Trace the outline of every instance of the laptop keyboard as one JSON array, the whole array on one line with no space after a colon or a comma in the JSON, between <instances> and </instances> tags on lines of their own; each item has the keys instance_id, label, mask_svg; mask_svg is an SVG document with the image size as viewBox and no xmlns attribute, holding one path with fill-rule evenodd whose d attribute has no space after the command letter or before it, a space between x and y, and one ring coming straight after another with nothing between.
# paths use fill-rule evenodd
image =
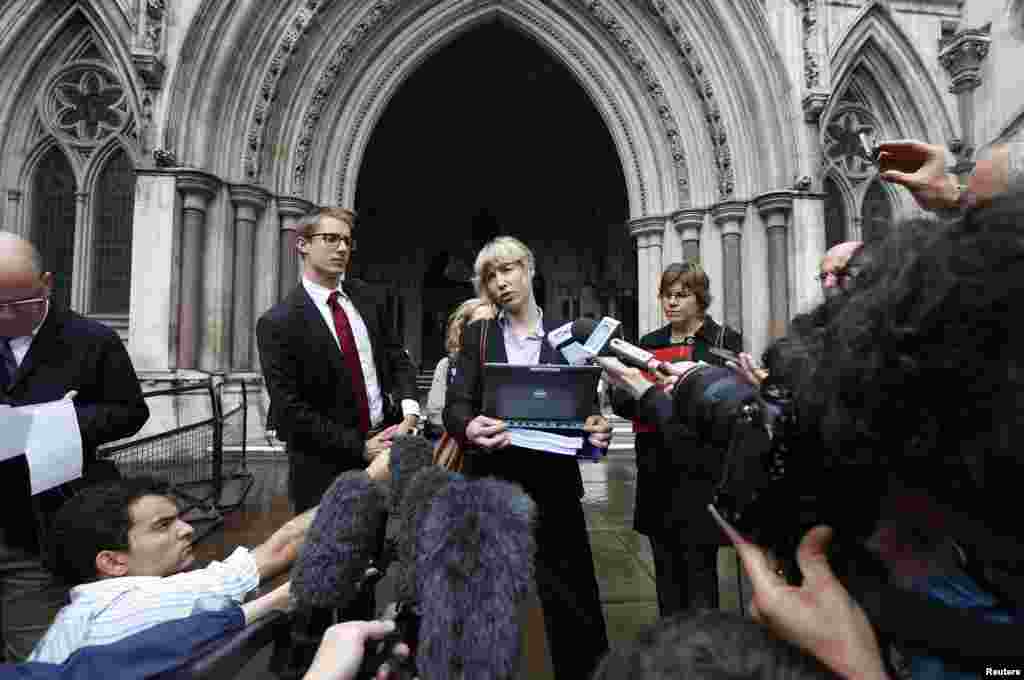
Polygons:
<instances>
[{"instance_id":1,"label":"laptop keyboard","mask_svg":"<svg viewBox=\"0 0 1024 680\"><path fill-rule=\"evenodd\" d=\"M505 419L506 425L511 428L538 429L555 429L582 430L584 427L584 421L547 420L539 419Z\"/></svg>"}]
</instances>

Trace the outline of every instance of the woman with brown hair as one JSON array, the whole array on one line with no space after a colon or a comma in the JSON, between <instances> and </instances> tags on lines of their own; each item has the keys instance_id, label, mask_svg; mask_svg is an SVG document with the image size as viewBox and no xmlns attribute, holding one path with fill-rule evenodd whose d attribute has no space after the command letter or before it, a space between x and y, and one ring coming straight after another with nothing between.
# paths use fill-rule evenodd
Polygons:
<instances>
[{"instance_id":1,"label":"woman with brown hair","mask_svg":"<svg viewBox=\"0 0 1024 680\"><path fill-rule=\"evenodd\" d=\"M660 431L634 420L637 478L634 529L648 536L654 556L659 613L663 617L688 608L718 608L718 592L716 558L718 546L729 544L706 510L719 474L722 453L681 426L667 426ZM738 353L743 350L740 333L716 322L707 311L711 299L709 277L696 263L671 263L662 274L658 291L662 309L668 324L642 337L638 344L665 361L702 361L723 366L725 361L711 352L714 347ZM636 404L622 389L612 389L611 394L613 409L620 416L633 418ZM677 443L671 449L665 446L666 439ZM665 432L666 427L680 431Z\"/></svg>"},{"instance_id":2,"label":"woman with brown hair","mask_svg":"<svg viewBox=\"0 0 1024 680\"><path fill-rule=\"evenodd\" d=\"M450 360L461 350L463 330L467 324L480 319L493 318L495 313L493 305L488 301L478 298L471 298L461 303L449 316L445 339L445 346L447 353L436 365L426 407L426 415L428 423L426 434L431 441L436 441L444 431L442 416L445 404L445 397Z\"/></svg>"}]
</instances>

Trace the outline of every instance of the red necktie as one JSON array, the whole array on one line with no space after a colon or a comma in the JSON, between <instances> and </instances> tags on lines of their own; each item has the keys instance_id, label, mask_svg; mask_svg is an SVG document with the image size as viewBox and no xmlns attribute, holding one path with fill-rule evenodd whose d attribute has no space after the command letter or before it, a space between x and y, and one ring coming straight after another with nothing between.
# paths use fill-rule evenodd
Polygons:
<instances>
[{"instance_id":1,"label":"red necktie","mask_svg":"<svg viewBox=\"0 0 1024 680\"><path fill-rule=\"evenodd\" d=\"M348 317L338 300L340 295L338 291L333 291L328 298L328 305L332 312L336 331L344 361L352 377L352 387L359 411L360 427L364 434L370 430L370 417L366 386L358 352L355 340Z\"/></svg>"}]
</instances>

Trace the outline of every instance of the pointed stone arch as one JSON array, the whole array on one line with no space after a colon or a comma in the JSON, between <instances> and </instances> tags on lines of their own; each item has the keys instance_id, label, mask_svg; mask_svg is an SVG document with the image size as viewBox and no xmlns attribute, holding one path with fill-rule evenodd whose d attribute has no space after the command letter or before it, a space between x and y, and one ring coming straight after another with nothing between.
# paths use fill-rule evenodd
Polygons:
<instances>
[{"instance_id":1,"label":"pointed stone arch","mask_svg":"<svg viewBox=\"0 0 1024 680\"><path fill-rule=\"evenodd\" d=\"M823 114L823 120L828 120L850 86L870 91L873 113L885 124L885 134L936 141L946 141L953 135L954 129L947 107L935 79L912 42L892 16L887 4L876 0L865 6L837 42L831 54L831 66L835 92Z\"/></svg>"},{"instance_id":2,"label":"pointed stone arch","mask_svg":"<svg viewBox=\"0 0 1024 680\"><path fill-rule=\"evenodd\" d=\"M287 161L272 181L285 192L315 200L349 203L354 199L356 178L369 137L393 94L421 63L458 36L487 21L500 21L525 34L554 56L576 77L604 120L620 156L632 216L664 212L689 198L680 194L675 161L663 133L659 117L639 83L623 70L622 58L606 47L598 47L597 27L584 28L547 8L544 3L528 1L515 3L441 3L427 11L393 20L359 56L353 54L356 47L343 38L338 52L309 80L308 95L295 97L293 101L305 103L284 115L292 123L282 128L278 145L291 151ZM366 22L358 35L366 36L375 26ZM378 22L385 23L385 15L374 15ZM364 69L361 77L350 76ZM326 145L315 142L327 138Z\"/></svg>"}]
</instances>

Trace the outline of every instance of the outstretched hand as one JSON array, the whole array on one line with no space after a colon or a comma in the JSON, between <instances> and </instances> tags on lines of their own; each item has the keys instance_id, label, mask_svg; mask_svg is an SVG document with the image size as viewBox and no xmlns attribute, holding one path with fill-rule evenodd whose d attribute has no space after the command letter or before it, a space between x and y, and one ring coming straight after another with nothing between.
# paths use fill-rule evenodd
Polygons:
<instances>
[{"instance_id":1,"label":"outstretched hand","mask_svg":"<svg viewBox=\"0 0 1024 680\"><path fill-rule=\"evenodd\" d=\"M753 592L750 608L752 617L769 628L780 637L793 643L813 655L842 677L878 680L886 677L877 638L863 610L849 594L832 572L825 553L833 535L830 527L816 526L802 538L797 551L797 562L804 581L800 586L790 586L775 566L767 551L744 538L712 507L708 507L734 546L752 583Z\"/></svg>"},{"instance_id":2,"label":"outstretched hand","mask_svg":"<svg viewBox=\"0 0 1024 680\"><path fill-rule=\"evenodd\" d=\"M946 155L944 146L923 143L915 140L895 140L882 142L878 145L879 151L878 161L880 176L883 180L904 186L910 191L918 204L928 210L956 208L959 195L958 181L956 176L946 172Z\"/></svg>"},{"instance_id":3,"label":"outstretched hand","mask_svg":"<svg viewBox=\"0 0 1024 680\"><path fill-rule=\"evenodd\" d=\"M395 630L395 623L389 619L379 621L349 621L331 626L325 633L312 664L304 677L304 680L351 680L356 677L362 663L367 641L382 639ZM391 670L385 665L380 668L375 676L376 680L387 680L391 675ZM408 647L402 644L394 651L401 656L408 655Z\"/></svg>"}]
</instances>

